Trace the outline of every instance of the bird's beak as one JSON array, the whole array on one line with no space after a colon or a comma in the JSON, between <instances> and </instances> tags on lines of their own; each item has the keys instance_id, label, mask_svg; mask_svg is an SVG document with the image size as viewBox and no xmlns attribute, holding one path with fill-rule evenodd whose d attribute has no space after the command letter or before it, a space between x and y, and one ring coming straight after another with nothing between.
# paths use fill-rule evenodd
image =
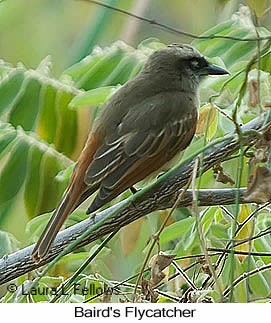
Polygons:
<instances>
[{"instance_id":1,"label":"bird's beak","mask_svg":"<svg viewBox=\"0 0 271 323\"><path fill-rule=\"evenodd\" d=\"M208 62L208 65L202 68L201 71L201 75L220 75L229 74L229 72L222 68L214 65Z\"/></svg>"}]
</instances>

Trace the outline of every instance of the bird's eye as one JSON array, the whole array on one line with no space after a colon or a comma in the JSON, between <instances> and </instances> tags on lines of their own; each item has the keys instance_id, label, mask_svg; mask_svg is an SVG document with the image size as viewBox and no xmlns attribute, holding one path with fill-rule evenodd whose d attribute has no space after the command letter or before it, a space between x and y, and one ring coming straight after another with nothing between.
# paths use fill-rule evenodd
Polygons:
<instances>
[{"instance_id":1,"label":"bird's eye","mask_svg":"<svg viewBox=\"0 0 271 323\"><path fill-rule=\"evenodd\" d=\"M191 69L196 70L200 69L201 67L201 62L197 59L191 59L189 63L190 63L190 65Z\"/></svg>"},{"instance_id":2,"label":"bird's eye","mask_svg":"<svg viewBox=\"0 0 271 323\"><path fill-rule=\"evenodd\" d=\"M204 57L196 58L194 57L189 60L189 65L192 70L197 71L198 71L203 68L207 66L208 64L208 63Z\"/></svg>"}]
</instances>

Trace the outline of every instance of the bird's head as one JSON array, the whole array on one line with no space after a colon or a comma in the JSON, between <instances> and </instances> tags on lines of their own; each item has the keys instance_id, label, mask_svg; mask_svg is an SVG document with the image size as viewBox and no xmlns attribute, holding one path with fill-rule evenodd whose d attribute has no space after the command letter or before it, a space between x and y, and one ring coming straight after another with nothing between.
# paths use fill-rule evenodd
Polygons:
<instances>
[{"instance_id":1,"label":"bird's head","mask_svg":"<svg viewBox=\"0 0 271 323\"><path fill-rule=\"evenodd\" d=\"M145 65L143 70L147 72L151 73L155 72L156 75L160 74L161 76L165 78L165 82L176 79L182 83L188 82L193 84L195 88L199 85L200 81L207 75L220 75L229 74L226 70L220 67L214 65L208 62L200 52L191 46L184 44L171 44L165 48L157 50L150 56Z\"/></svg>"}]
</instances>

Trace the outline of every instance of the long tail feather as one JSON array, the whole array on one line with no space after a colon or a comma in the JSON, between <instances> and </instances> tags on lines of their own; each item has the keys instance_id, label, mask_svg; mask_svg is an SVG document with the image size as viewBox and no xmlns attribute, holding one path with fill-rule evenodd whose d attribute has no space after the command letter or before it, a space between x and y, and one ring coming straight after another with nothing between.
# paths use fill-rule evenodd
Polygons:
<instances>
[{"instance_id":1,"label":"long tail feather","mask_svg":"<svg viewBox=\"0 0 271 323\"><path fill-rule=\"evenodd\" d=\"M69 214L75 210L80 204L99 188L99 183L88 188L84 181L85 173L90 164L95 153L98 147L101 145L102 141L98 134L94 133L91 133L85 146L80 156L76 167L73 173L67 189L64 195L55 210L51 218L33 250L32 255L32 259L38 264L47 254L58 232Z\"/></svg>"},{"instance_id":2,"label":"long tail feather","mask_svg":"<svg viewBox=\"0 0 271 323\"><path fill-rule=\"evenodd\" d=\"M32 257L35 262L38 263L45 257L49 250L56 236L67 217L74 209L77 202L80 197L75 197L70 194L70 190L65 193L59 204L55 210L51 218L42 234L39 239L32 253Z\"/></svg>"}]
</instances>

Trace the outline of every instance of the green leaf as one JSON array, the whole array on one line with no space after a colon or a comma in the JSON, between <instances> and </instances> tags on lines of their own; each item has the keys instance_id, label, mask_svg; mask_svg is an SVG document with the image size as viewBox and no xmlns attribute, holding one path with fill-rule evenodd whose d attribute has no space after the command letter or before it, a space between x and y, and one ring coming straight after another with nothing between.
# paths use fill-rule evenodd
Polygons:
<instances>
[{"instance_id":1,"label":"green leaf","mask_svg":"<svg viewBox=\"0 0 271 323\"><path fill-rule=\"evenodd\" d=\"M20 69L16 69L2 79L0 82L0 114L4 113L7 109L8 110L11 104L15 99L22 85L23 80L24 76L24 71Z\"/></svg>"},{"instance_id":2,"label":"green leaf","mask_svg":"<svg viewBox=\"0 0 271 323\"><path fill-rule=\"evenodd\" d=\"M9 146L13 141L16 136L16 133L13 128L8 125L10 124L1 123L0 121L0 159L8 152L10 151Z\"/></svg>"},{"instance_id":3,"label":"green leaf","mask_svg":"<svg viewBox=\"0 0 271 323\"><path fill-rule=\"evenodd\" d=\"M5 163L4 167L1 172L0 177L0 189L1 193L0 198L0 206L7 201L14 199L21 188L24 182L26 174L27 168L27 162L29 146L24 140L23 137L19 134L16 141L12 146L9 157L8 162Z\"/></svg>"},{"instance_id":4,"label":"green leaf","mask_svg":"<svg viewBox=\"0 0 271 323\"><path fill-rule=\"evenodd\" d=\"M25 199L25 205L27 213L31 216L39 213L39 198L41 194L40 188L42 188L41 177L41 161L43 156L43 152L39 148L38 146L32 146L30 149L29 166L32 171L27 174L28 175L26 179L24 199Z\"/></svg>"},{"instance_id":5,"label":"green leaf","mask_svg":"<svg viewBox=\"0 0 271 323\"><path fill-rule=\"evenodd\" d=\"M247 2L251 8L255 13L258 19L259 18L263 18L261 17L265 14L265 10L268 8L268 4L266 0L260 0L262 1L256 0L247 0Z\"/></svg>"},{"instance_id":6,"label":"green leaf","mask_svg":"<svg viewBox=\"0 0 271 323\"><path fill-rule=\"evenodd\" d=\"M160 237L159 241L161 245L175 239L179 238L189 230L195 222L195 218L194 217L190 217L174 223L164 229L160 236Z\"/></svg>"},{"instance_id":7,"label":"green leaf","mask_svg":"<svg viewBox=\"0 0 271 323\"><path fill-rule=\"evenodd\" d=\"M0 252L0 258L2 258L4 256L14 252L18 250L18 247L19 243L13 235L9 233L4 231L0 231L0 243L1 247Z\"/></svg>"},{"instance_id":8,"label":"green leaf","mask_svg":"<svg viewBox=\"0 0 271 323\"><path fill-rule=\"evenodd\" d=\"M39 121L37 126L36 131L39 135L44 140L49 143L54 143L56 139L57 126L58 122L56 106L55 104L57 92L54 87L50 84L44 84L41 89L40 96L40 110Z\"/></svg>"},{"instance_id":9,"label":"green leaf","mask_svg":"<svg viewBox=\"0 0 271 323\"><path fill-rule=\"evenodd\" d=\"M250 59L257 54L257 43L253 41L247 41L247 42L235 40L223 39L213 38L215 39L195 40L192 43L202 54L212 59L217 58L223 61L227 68L231 73L231 75L215 78L208 77L203 82L201 89L202 99L208 101L209 96L220 90L221 86L227 79L231 78L234 73L241 70L240 65L246 66ZM235 13L232 18L225 22L219 24L213 28L207 31L202 35L206 36L211 36L216 35L241 38L255 37L255 28L251 18L249 9L242 7L239 12ZM241 73L238 77L229 83L220 98L215 100L216 104L221 104L230 109L230 106L235 100L245 76L245 73ZM270 33L266 28L258 28L259 36L268 36ZM270 70L270 65L266 63L268 56L265 59L265 68ZM266 44L266 40L260 43L262 47Z\"/></svg>"},{"instance_id":10,"label":"green leaf","mask_svg":"<svg viewBox=\"0 0 271 323\"><path fill-rule=\"evenodd\" d=\"M136 75L141 69L148 56L156 49L164 47L166 46L155 39L148 39L139 44L138 49L135 49L120 41L115 42L109 47L102 49L99 47L95 47L92 53L80 62L69 68L64 72L60 79L64 80L67 76L71 78L77 88L88 90L108 86L116 86L120 84L123 84Z\"/></svg>"},{"instance_id":11,"label":"green leaf","mask_svg":"<svg viewBox=\"0 0 271 323\"><path fill-rule=\"evenodd\" d=\"M40 82L36 79L32 77L31 73L26 73L25 77L20 90L18 94L18 100L14 102L10 111L9 118L9 122L15 127L19 125L23 127L26 130L34 130L37 117L38 113L39 101L39 94L41 87Z\"/></svg>"},{"instance_id":12,"label":"green leaf","mask_svg":"<svg viewBox=\"0 0 271 323\"><path fill-rule=\"evenodd\" d=\"M77 115L74 110L69 109L68 107L74 95L73 93L61 91L57 93L55 104L56 104L56 110L61 114L62 118L62 122L58 125L56 134L56 138L54 143L57 150L64 153L67 156L71 156L73 151L74 151L77 138Z\"/></svg>"},{"instance_id":13,"label":"green leaf","mask_svg":"<svg viewBox=\"0 0 271 323\"><path fill-rule=\"evenodd\" d=\"M215 215L215 213L218 207L217 206L213 206L205 209L202 213L200 217L201 219L201 223L203 230L204 234L207 234L211 226L214 221Z\"/></svg>"},{"instance_id":14,"label":"green leaf","mask_svg":"<svg viewBox=\"0 0 271 323\"><path fill-rule=\"evenodd\" d=\"M71 110L68 106L73 97L82 92L78 90L74 87L63 82L58 81L50 77L50 70L51 62L47 56L40 64L36 70L27 70L21 65L15 68L10 68L6 74L4 74L0 80L0 118L8 122L15 127L20 126L26 131L34 131L43 139L50 143L54 144L58 150L64 153L68 156L71 156L76 148L77 132L77 111ZM63 132L66 135L63 140Z\"/></svg>"},{"instance_id":15,"label":"green leaf","mask_svg":"<svg viewBox=\"0 0 271 323\"><path fill-rule=\"evenodd\" d=\"M119 41L116 45L104 50L102 59L97 62L92 68L88 70L88 72L83 75L84 76L75 83L78 88L83 88L87 90L93 89L102 86L107 85L105 80L110 75L111 71L115 69L117 65L121 60L121 59L125 54L125 47L127 46L120 42ZM112 85L117 85L116 83Z\"/></svg>"},{"instance_id":16,"label":"green leaf","mask_svg":"<svg viewBox=\"0 0 271 323\"><path fill-rule=\"evenodd\" d=\"M30 198L30 193L27 200L27 192L32 191L32 183L29 179L28 184L30 185L26 185L25 190L25 202L29 217L45 212L52 211L59 201L64 190L63 184L56 180L55 178L61 169L63 169L63 165L62 161L57 158L53 155L49 153L43 153L42 159L40 163L40 167L38 172L33 170L33 174L34 173L40 177L40 183L36 176L36 184L39 188L40 192L38 196ZM38 202L36 210L32 209L32 205L35 205L35 200L39 201ZM35 184L34 178L33 180L33 184ZM32 212L29 211L32 210Z\"/></svg>"},{"instance_id":17,"label":"green leaf","mask_svg":"<svg viewBox=\"0 0 271 323\"><path fill-rule=\"evenodd\" d=\"M89 255L88 252L75 252L77 253L73 253L63 256L58 263L58 265L65 264L70 265L73 263L71 262L76 262L76 264L78 264L77 262L80 261L80 263L84 261L88 258Z\"/></svg>"},{"instance_id":18,"label":"green leaf","mask_svg":"<svg viewBox=\"0 0 271 323\"><path fill-rule=\"evenodd\" d=\"M262 272L258 272L258 273L248 278L249 284L249 286L253 293L259 297L267 297L270 293L270 287L264 276ZM246 273L247 272L249 267L250 271L257 268L257 264L255 262L254 257L247 257L244 261L243 265L243 269Z\"/></svg>"},{"instance_id":19,"label":"green leaf","mask_svg":"<svg viewBox=\"0 0 271 323\"><path fill-rule=\"evenodd\" d=\"M57 181L66 183L67 185L68 183L68 182L71 176L75 166L75 164L72 164L72 165L63 170L60 171L55 178Z\"/></svg>"},{"instance_id":20,"label":"green leaf","mask_svg":"<svg viewBox=\"0 0 271 323\"><path fill-rule=\"evenodd\" d=\"M31 237L31 242L36 242L40 235L44 229L50 218L52 214L50 213L46 213L36 217L27 222L25 232L26 230L26 234Z\"/></svg>"},{"instance_id":21,"label":"green leaf","mask_svg":"<svg viewBox=\"0 0 271 323\"><path fill-rule=\"evenodd\" d=\"M74 108L92 105L96 105L102 103L104 103L115 91L118 87L114 86L109 86L105 87L101 87L96 89L90 90L77 96L73 98L69 105L70 107Z\"/></svg>"},{"instance_id":22,"label":"green leaf","mask_svg":"<svg viewBox=\"0 0 271 323\"><path fill-rule=\"evenodd\" d=\"M213 224L210 229L210 233L214 238L218 240L222 240L222 242L228 241L230 239L228 229L229 229L229 225L224 225L217 223L218 224Z\"/></svg>"},{"instance_id":23,"label":"green leaf","mask_svg":"<svg viewBox=\"0 0 271 323\"><path fill-rule=\"evenodd\" d=\"M0 60L0 77L6 75L13 70L13 66L10 64L1 59Z\"/></svg>"},{"instance_id":24,"label":"green leaf","mask_svg":"<svg viewBox=\"0 0 271 323\"><path fill-rule=\"evenodd\" d=\"M48 285L54 285L63 283L63 277L59 276L55 277L49 276L44 276L38 281L41 283Z\"/></svg>"},{"instance_id":25,"label":"green leaf","mask_svg":"<svg viewBox=\"0 0 271 323\"><path fill-rule=\"evenodd\" d=\"M30 218L39 214L50 211L55 207L64 189L64 182L57 181L55 178L61 169L62 170L73 163L69 159L55 150L40 139L34 133L26 133L19 127L17 130L8 124L0 121L0 145L3 149L0 155L0 161L4 161L2 165L0 176L0 189L1 193L0 198L1 212L14 200L19 192L24 189L24 200L27 213ZM6 217L8 212L1 215Z\"/></svg>"}]
</instances>

